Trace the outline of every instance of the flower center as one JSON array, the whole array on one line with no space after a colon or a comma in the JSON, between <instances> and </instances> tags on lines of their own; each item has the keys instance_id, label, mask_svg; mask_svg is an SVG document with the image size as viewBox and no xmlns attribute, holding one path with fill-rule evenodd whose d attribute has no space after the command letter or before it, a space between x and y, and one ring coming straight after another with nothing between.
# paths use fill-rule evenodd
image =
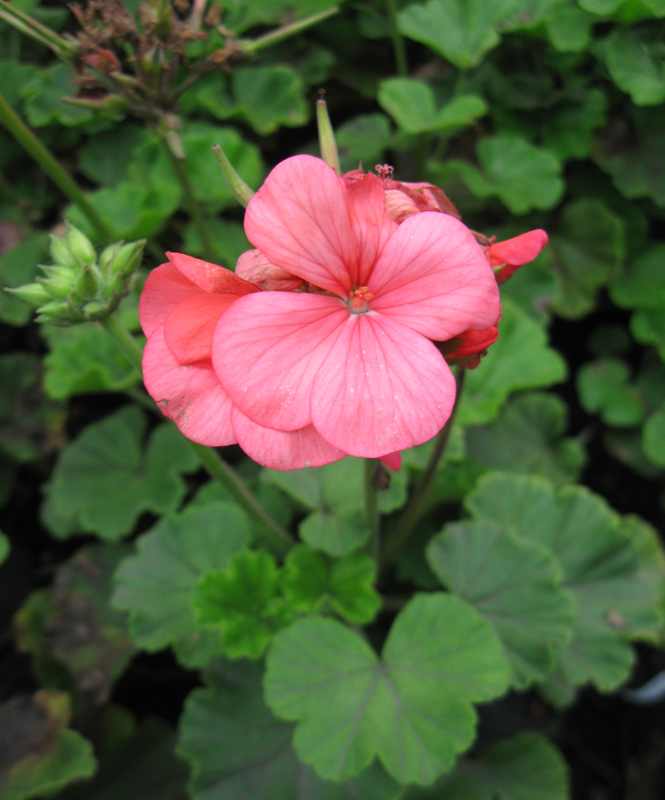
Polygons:
<instances>
[{"instance_id":1,"label":"flower center","mask_svg":"<svg viewBox=\"0 0 665 800\"><path fill-rule=\"evenodd\" d=\"M369 291L367 286L362 286L349 292L349 302L347 303L352 313L359 314L368 312L368 302L375 296Z\"/></svg>"}]
</instances>

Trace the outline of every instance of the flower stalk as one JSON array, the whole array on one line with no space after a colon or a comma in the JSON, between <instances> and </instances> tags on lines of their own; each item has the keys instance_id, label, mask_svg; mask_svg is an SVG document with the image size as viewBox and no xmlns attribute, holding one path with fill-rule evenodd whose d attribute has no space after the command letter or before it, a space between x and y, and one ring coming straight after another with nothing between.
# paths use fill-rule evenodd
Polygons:
<instances>
[{"instance_id":1,"label":"flower stalk","mask_svg":"<svg viewBox=\"0 0 665 800\"><path fill-rule=\"evenodd\" d=\"M456 391L455 405L448 420L435 439L435 444L425 469L405 509L384 549L382 560L383 570L391 562L410 537L419 518L435 477L438 466L445 452L453 426L455 415L459 404L466 372L465 368L457 367L455 371Z\"/></svg>"},{"instance_id":2,"label":"flower stalk","mask_svg":"<svg viewBox=\"0 0 665 800\"><path fill-rule=\"evenodd\" d=\"M26 35L51 49L58 58L67 61L73 60L77 55L79 48L78 42L63 37L14 6L10 5L0 5L0 19Z\"/></svg>"},{"instance_id":3,"label":"flower stalk","mask_svg":"<svg viewBox=\"0 0 665 800\"><path fill-rule=\"evenodd\" d=\"M278 28L256 39L250 40L246 40L240 39L234 42L235 47L241 52L247 54L252 54L260 50L282 41L330 17L338 12L339 8L336 6L298 21Z\"/></svg>"},{"instance_id":4,"label":"flower stalk","mask_svg":"<svg viewBox=\"0 0 665 800\"><path fill-rule=\"evenodd\" d=\"M377 468L381 463L375 459L367 458L364 461L364 487L365 509L367 522L371 532L370 549L370 553L378 565L380 553L380 516L378 508L378 499L376 485L376 476Z\"/></svg>"},{"instance_id":5,"label":"flower stalk","mask_svg":"<svg viewBox=\"0 0 665 800\"><path fill-rule=\"evenodd\" d=\"M0 92L0 121L10 133L70 200L77 205L93 226L101 239L109 240L113 238L113 234L107 223L103 220L79 187L48 149L42 143L21 119Z\"/></svg>"}]
</instances>

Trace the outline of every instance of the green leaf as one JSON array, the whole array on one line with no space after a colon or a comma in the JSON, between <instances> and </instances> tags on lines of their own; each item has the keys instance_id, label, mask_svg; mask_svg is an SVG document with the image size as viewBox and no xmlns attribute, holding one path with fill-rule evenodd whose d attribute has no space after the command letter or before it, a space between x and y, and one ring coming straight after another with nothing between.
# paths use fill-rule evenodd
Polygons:
<instances>
[{"instance_id":1,"label":"green leaf","mask_svg":"<svg viewBox=\"0 0 665 800\"><path fill-rule=\"evenodd\" d=\"M610 294L614 302L623 308L634 309L652 309L660 312L665 306L665 271L662 266L665 259L665 244L654 244L648 250L637 257L626 262L621 271L610 284Z\"/></svg>"},{"instance_id":2,"label":"green leaf","mask_svg":"<svg viewBox=\"0 0 665 800\"><path fill-rule=\"evenodd\" d=\"M488 800L568 800L569 796L566 763L560 752L542 735L526 730L511 738L496 743L477 759L462 759L452 774L438 782L434 790L408 792L406 800Z\"/></svg>"},{"instance_id":3,"label":"green leaf","mask_svg":"<svg viewBox=\"0 0 665 800\"><path fill-rule=\"evenodd\" d=\"M88 426L78 439L63 449L46 490L47 499L43 511L44 520L57 537L62 538L81 532L95 533L103 539L116 540L130 533L139 516L145 511L160 514L175 510L186 492L186 486L179 473L197 469L199 465L192 451L173 425L162 424L151 433L147 449L142 449L147 420L138 408L132 406L123 408L101 421Z\"/></svg>"},{"instance_id":4,"label":"green leaf","mask_svg":"<svg viewBox=\"0 0 665 800\"><path fill-rule=\"evenodd\" d=\"M642 446L645 454L652 463L660 467L665 467L665 403L661 408L656 411L647 419L643 429L642 442Z\"/></svg>"},{"instance_id":5,"label":"green leaf","mask_svg":"<svg viewBox=\"0 0 665 800\"><path fill-rule=\"evenodd\" d=\"M51 327L43 329L51 349L44 359L45 368L44 387L47 394L54 399L63 399L76 394L91 392L120 391L136 384L140 379L140 375L102 327L93 322L64 329Z\"/></svg>"},{"instance_id":6,"label":"green leaf","mask_svg":"<svg viewBox=\"0 0 665 800\"><path fill-rule=\"evenodd\" d=\"M639 342L643 344L653 345L657 347L661 359L665 360L665 318L662 309L645 309L640 310L633 314L630 320L630 327L633 337Z\"/></svg>"},{"instance_id":7,"label":"green leaf","mask_svg":"<svg viewBox=\"0 0 665 800\"><path fill-rule=\"evenodd\" d=\"M32 282L36 276L38 264L44 261L48 253L48 237L43 234L31 234L0 256L0 283L2 287L15 288ZM23 326L31 319L34 313L34 309L6 292L0 290L0 321L16 326Z\"/></svg>"},{"instance_id":8,"label":"green leaf","mask_svg":"<svg viewBox=\"0 0 665 800\"><path fill-rule=\"evenodd\" d=\"M550 258L560 284L560 297L554 305L560 315L569 318L577 318L591 310L595 304L596 291L608 282L613 274L620 268L625 252L625 234L623 221L599 201L592 199L581 199L567 205L563 210L557 232L550 239Z\"/></svg>"},{"instance_id":9,"label":"green leaf","mask_svg":"<svg viewBox=\"0 0 665 800\"><path fill-rule=\"evenodd\" d=\"M10 542L8 538L0 531L0 566L6 560L10 552Z\"/></svg>"},{"instance_id":10,"label":"green leaf","mask_svg":"<svg viewBox=\"0 0 665 800\"><path fill-rule=\"evenodd\" d=\"M505 655L511 666L511 685L521 690L535 681L544 679L555 667L555 649L567 643L572 634L574 617L572 599L560 587L560 575L557 563L545 548L531 542L519 540L515 534L493 523L484 520L448 524L427 546L428 563L443 585L474 607L494 628L503 646Z\"/></svg>"},{"instance_id":11,"label":"green leaf","mask_svg":"<svg viewBox=\"0 0 665 800\"><path fill-rule=\"evenodd\" d=\"M559 353L547 346L547 335L540 326L509 302L503 302L503 317L499 325L499 337L477 369L468 374L461 400L457 419L462 425L485 424L493 420L511 393L527 389L545 387L563 381L566 376L566 365Z\"/></svg>"},{"instance_id":12,"label":"green leaf","mask_svg":"<svg viewBox=\"0 0 665 800\"><path fill-rule=\"evenodd\" d=\"M546 29L548 37L556 50L566 53L572 52L577 53L585 50L589 47L591 29L596 20L592 15L583 10L563 3L546 21Z\"/></svg>"},{"instance_id":13,"label":"green leaf","mask_svg":"<svg viewBox=\"0 0 665 800\"><path fill-rule=\"evenodd\" d=\"M233 92L237 108L237 113L249 123L256 132L262 135L270 134L282 126L297 127L305 124L309 117L309 109L304 96L305 85L299 73L291 67L283 65L257 67L242 67L233 71L232 78Z\"/></svg>"},{"instance_id":14,"label":"green leaf","mask_svg":"<svg viewBox=\"0 0 665 800\"><path fill-rule=\"evenodd\" d=\"M369 555L357 553L335 560L304 545L299 545L292 549L286 557L281 582L282 591L290 606L296 611L310 613L331 611L351 622L366 624L372 621L381 605L381 596L372 588L376 578L376 564Z\"/></svg>"},{"instance_id":15,"label":"green leaf","mask_svg":"<svg viewBox=\"0 0 665 800\"><path fill-rule=\"evenodd\" d=\"M665 207L665 134L655 131L640 136L637 143L618 149L613 149L596 147L594 159L611 177L616 188L626 197L632 200L649 196L659 207Z\"/></svg>"},{"instance_id":16,"label":"green leaf","mask_svg":"<svg viewBox=\"0 0 665 800\"><path fill-rule=\"evenodd\" d=\"M33 80L25 85L21 93L25 100L25 109L28 125L39 128L54 123L66 126L73 126L88 122L94 118L95 112L62 101L62 97L72 97L77 94L78 89L71 81L73 74L72 70L68 64L57 63L47 69L40 70Z\"/></svg>"},{"instance_id":17,"label":"green leaf","mask_svg":"<svg viewBox=\"0 0 665 800\"><path fill-rule=\"evenodd\" d=\"M79 152L79 169L89 180L104 186L115 186L121 181L126 179L128 168L134 157L134 151L146 142L149 135L144 127L136 123L126 123L114 126L112 130L97 134L89 139Z\"/></svg>"},{"instance_id":18,"label":"green leaf","mask_svg":"<svg viewBox=\"0 0 665 800\"><path fill-rule=\"evenodd\" d=\"M474 95L459 96L453 99L442 108L437 110L433 90L424 82L406 78L391 78L382 82L379 86L378 102L393 118L401 129L408 133L416 134L424 132L454 129L470 124L479 117L487 113L487 105L481 98Z\"/></svg>"},{"instance_id":19,"label":"green leaf","mask_svg":"<svg viewBox=\"0 0 665 800\"><path fill-rule=\"evenodd\" d=\"M218 633L198 628L191 603L197 581L206 571L225 568L233 555L247 547L250 541L249 523L242 510L226 502L213 502L201 507L188 509L178 516L164 519L138 540L136 555L124 559L115 573L116 587L112 602L115 607L129 612L129 632L137 646L151 652L173 644L180 659L187 667L201 666L221 651Z\"/></svg>"},{"instance_id":20,"label":"green leaf","mask_svg":"<svg viewBox=\"0 0 665 800\"><path fill-rule=\"evenodd\" d=\"M179 752L192 764L192 774L189 789L192 800L313 800L397 800L403 791L378 765L363 772L355 779L341 783L324 782L298 759L290 743L293 727L276 719L264 703L261 688L261 667L251 663L228 664L220 662L209 666L204 675L208 688L194 690L188 697L181 720Z\"/></svg>"},{"instance_id":21,"label":"green leaf","mask_svg":"<svg viewBox=\"0 0 665 800\"><path fill-rule=\"evenodd\" d=\"M617 359L607 358L584 365L578 372L576 382L581 404L590 413L599 413L606 424L612 427L627 427L639 425L644 416L644 409L637 388L629 385L630 369L625 362Z\"/></svg>"},{"instance_id":22,"label":"green leaf","mask_svg":"<svg viewBox=\"0 0 665 800\"><path fill-rule=\"evenodd\" d=\"M324 11L342 3L332 0L246 0L232 4L225 10L224 25L235 32L240 33L256 25L266 24L275 25L281 24L286 20L293 22Z\"/></svg>"},{"instance_id":23,"label":"green leaf","mask_svg":"<svg viewBox=\"0 0 665 800\"><path fill-rule=\"evenodd\" d=\"M34 64L21 63L10 59L0 59L0 84L3 88L3 94L7 102L18 111L20 102L24 87L28 83L39 75L39 68Z\"/></svg>"},{"instance_id":24,"label":"green leaf","mask_svg":"<svg viewBox=\"0 0 665 800\"><path fill-rule=\"evenodd\" d=\"M567 424L567 409L565 403L554 394L533 392L520 396L509 402L494 422L484 427L470 427L466 429L467 452L470 459L486 469L540 475L550 480L556 485L576 481L586 460L584 450L577 439L563 437Z\"/></svg>"},{"instance_id":25,"label":"green leaf","mask_svg":"<svg viewBox=\"0 0 665 800\"><path fill-rule=\"evenodd\" d=\"M261 471L261 480L272 483L312 512L299 525L300 536L307 544L332 556L343 556L363 546L369 538L370 532L364 513L364 467L363 460L347 457L341 461L314 469L305 469L281 472L265 469Z\"/></svg>"},{"instance_id":26,"label":"green leaf","mask_svg":"<svg viewBox=\"0 0 665 800\"><path fill-rule=\"evenodd\" d=\"M484 54L499 43L499 36L496 31L497 24L511 15L518 4L513 0L498 0L489 5L483 0L431 0L425 3L414 3L398 13L398 29L404 35L429 47L462 69L467 69L478 64Z\"/></svg>"},{"instance_id":27,"label":"green leaf","mask_svg":"<svg viewBox=\"0 0 665 800\"><path fill-rule=\"evenodd\" d=\"M223 652L230 658L248 657L254 659L261 658L277 630L292 621L292 612L280 593L280 575L274 560L267 552L245 550L231 557L225 570L207 571L198 581L193 595L193 605L199 625L215 626L220 629Z\"/></svg>"},{"instance_id":28,"label":"green leaf","mask_svg":"<svg viewBox=\"0 0 665 800\"><path fill-rule=\"evenodd\" d=\"M32 654L35 670L46 685L77 690L98 704L106 701L113 685L134 655L134 649L126 629L124 615L111 608L112 575L119 562L129 552L125 546L101 544L83 548L57 569L53 588L33 592L16 615L15 622L21 650Z\"/></svg>"},{"instance_id":29,"label":"green leaf","mask_svg":"<svg viewBox=\"0 0 665 800\"><path fill-rule=\"evenodd\" d=\"M384 160L385 151L390 145L392 137L391 127L388 119L383 113L359 115L341 126L336 131L336 137L342 170L347 171L358 168L359 164L363 164L365 169L369 169Z\"/></svg>"},{"instance_id":30,"label":"green leaf","mask_svg":"<svg viewBox=\"0 0 665 800\"><path fill-rule=\"evenodd\" d=\"M401 783L413 782L426 785L451 767L456 754L469 747L474 737L475 717L472 703L490 700L506 691L508 669L491 628L476 612L459 599L443 594L417 595L398 615L387 638L381 662L363 638L337 621L314 616L296 622L276 636L268 656L264 683L267 703L278 716L298 722L293 742L299 757L325 779L342 780L357 774L378 755L389 773Z\"/></svg>"},{"instance_id":31,"label":"green leaf","mask_svg":"<svg viewBox=\"0 0 665 800\"><path fill-rule=\"evenodd\" d=\"M614 13L622 4L625 0L578 0L580 6L587 11L599 15L608 15Z\"/></svg>"},{"instance_id":32,"label":"green leaf","mask_svg":"<svg viewBox=\"0 0 665 800\"><path fill-rule=\"evenodd\" d=\"M13 732L3 752L3 770L0 776L0 790L3 800L21 800L53 794L69 784L91 776L97 767L91 743L76 732L66 727L70 716L70 697L62 692L42 690L30 697L20 696L9 699L0 706L0 722L3 730Z\"/></svg>"},{"instance_id":33,"label":"green leaf","mask_svg":"<svg viewBox=\"0 0 665 800\"><path fill-rule=\"evenodd\" d=\"M628 676L634 660L630 639L657 635L662 624L661 615L653 585L646 578L638 551L622 529L620 520L599 497L580 487L565 487L556 493L548 483L536 478L494 474L482 479L465 504L474 516L493 522L547 548L557 559L562 571L562 584L573 596L577 612L572 641L558 653L558 665L563 677L573 684L593 683L604 692L616 689Z\"/></svg>"},{"instance_id":34,"label":"green leaf","mask_svg":"<svg viewBox=\"0 0 665 800\"><path fill-rule=\"evenodd\" d=\"M616 26L603 44L606 64L611 77L619 88L630 95L634 103L639 106L657 106L665 100L665 64L662 57L658 58L651 52L647 42L643 41L634 30Z\"/></svg>"},{"instance_id":35,"label":"green leaf","mask_svg":"<svg viewBox=\"0 0 665 800\"><path fill-rule=\"evenodd\" d=\"M513 214L523 214L532 209L546 210L557 204L563 194L564 184L560 176L561 170L561 163L552 153L534 146L521 137L503 134L482 138L477 146L477 151L491 195L497 195Z\"/></svg>"},{"instance_id":36,"label":"green leaf","mask_svg":"<svg viewBox=\"0 0 665 800\"><path fill-rule=\"evenodd\" d=\"M563 107L548 117L542 128L541 139L543 146L552 152L562 163L570 159L585 159L591 151L594 132L606 124L608 106L606 95L599 89L591 89L584 97L579 105Z\"/></svg>"}]
</instances>

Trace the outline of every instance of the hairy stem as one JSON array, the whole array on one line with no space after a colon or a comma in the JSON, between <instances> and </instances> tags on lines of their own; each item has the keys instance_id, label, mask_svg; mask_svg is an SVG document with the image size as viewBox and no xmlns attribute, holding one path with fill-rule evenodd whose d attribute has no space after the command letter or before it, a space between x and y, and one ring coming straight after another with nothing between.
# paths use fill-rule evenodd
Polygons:
<instances>
[{"instance_id":1,"label":"hairy stem","mask_svg":"<svg viewBox=\"0 0 665 800\"><path fill-rule=\"evenodd\" d=\"M256 498L232 468L213 449L188 440L190 446L206 470L238 504L258 527L267 543L281 554L294 544L294 540L287 531L283 528L265 511ZM120 349L140 373L142 372L142 350L138 342L122 324L115 315L109 315L100 322Z\"/></svg>"},{"instance_id":2,"label":"hairy stem","mask_svg":"<svg viewBox=\"0 0 665 800\"><path fill-rule=\"evenodd\" d=\"M237 46L243 53L254 53L259 50L282 41L324 20L338 12L339 8L335 6L331 8L298 21L285 25L270 32L254 40L245 40L241 39L236 41Z\"/></svg>"},{"instance_id":3,"label":"hairy stem","mask_svg":"<svg viewBox=\"0 0 665 800\"><path fill-rule=\"evenodd\" d=\"M0 19L11 25L16 29L51 49L58 57L64 60L73 60L78 50L78 43L70 39L66 39L15 7L7 5L8 6L0 6Z\"/></svg>"},{"instance_id":4,"label":"hairy stem","mask_svg":"<svg viewBox=\"0 0 665 800\"><path fill-rule=\"evenodd\" d=\"M364 464L364 489L365 507L367 522L371 532L370 552L378 566L380 554L380 516L378 508L378 500L375 482L376 467L379 462L375 459L370 458L366 458Z\"/></svg>"},{"instance_id":5,"label":"hairy stem","mask_svg":"<svg viewBox=\"0 0 665 800\"><path fill-rule=\"evenodd\" d=\"M113 232L101 217L76 183L52 154L25 124L12 108L0 92L0 121L10 133L72 202L76 204L89 220L101 238L110 241L113 237Z\"/></svg>"},{"instance_id":6,"label":"hairy stem","mask_svg":"<svg viewBox=\"0 0 665 800\"><path fill-rule=\"evenodd\" d=\"M175 175L183 190L188 207L202 246L205 259L211 262L215 260L214 250L207 226L199 203L195 196L193 188L186 170L184 161L175 154L165 137L160 138Z\"/></svg>"},{"instance_id":7,"label":"hairy stem","mask_svg":"<svg viewBox=\"0 0 665 800\"><path fill-rule=\"evenodd\" d=\"M449 419L436 437L435 444L425 469L405 509L384 549L382 563L384 568L390 563L412 534L430 490L440 461L445 451L453 425L456 410L458 406L463 386L465 371L462 367L458 367L455 374L457 389L455 404Z\"/></svg>"}]
</instances>

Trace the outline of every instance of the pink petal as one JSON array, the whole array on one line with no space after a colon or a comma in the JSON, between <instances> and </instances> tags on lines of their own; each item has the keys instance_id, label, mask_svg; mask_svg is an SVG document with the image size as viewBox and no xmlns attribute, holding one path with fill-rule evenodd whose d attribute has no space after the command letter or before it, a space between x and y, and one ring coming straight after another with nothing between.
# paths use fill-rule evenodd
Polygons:
<instances>
[{"instance_id":1,"label":"pink petal","mask_svg":"<svg viewBox=\"0 0 665 800\"><path fill-rule=\"evenodd\" d=\"M468 358L482 352L492 345L497 340L499 333L498 329L494 326L482 331L468 331L460 335L458 339L463 339L457 347L450 352L445 354L447 362Z\"/></svg>"},{"instance_id":2,"label":"pink petal","mask_svg":"<svg viewBox=\"0 0 665 800\"><path fill-rule=\"evenodd\" d=\"M199 287L180 273L172 264L166 263L152 270L147 279L139 301L139 319L144 334L149 337L159 326L163 325L168 315L175 306L184 299L201 291Z\"/></svg>"},{"instance_id":3,"label":"pink petal","mask_svg":"<svg viewBox=\"0 0 665 800\"><path fill-rule=\"evenodd\" d=\"M196 442L209 446L223 446L234 444L236 440L231 423L231 401L217 379L210 362L200 362L194 365L182 366L169 349L164 338L164 331L161 326L149 338L144 351L143 360L144 381L146 388L166 416L173 420L184 435Z\"/></svg>"},{"instance_id":4,"label":"pink petal","mask_svg":"<svg viewBox=\"0 0 665 800\"><path fill-rule=\"evenodd\" d=\"M271 263L319 287L345 297L355 280L357 269L357 254L348 211L345 181L320 159L305 154L287 159L276 166L250 201L245 214L245 231L251 243L262 252Z\"/></svg>"},{"instance_id":5,"label":"pink petal","mask_svg":"<svg viewBox=\"0 0 665 800\"><path fill-rule=\"evenodd\" d=\"M213 365L221 383L240 410L257 424L277 430L291 431L303 428L311 423L310 397L313 380L350 313L340 299L324 295L301 293L266 292L238 299L222 316L214 332L212 350Z\"/></svg>"},{"instance_id":6,"label":"pink petal","mask_svg":"<svg viewBox=\"0 0 665 800\"><path fill-rule=\"evenodd\" d=\"M435 346L420 334L380 314L350 315L315 378L312 393L312 421L319 433L330 443L349 454L361 457L379 457L429 440L441 429L452 412L455 396L455 381L449 368Z\"/></svg>"},{"instance_id":7,"label":"pink petal","mask_svg":"<svg viewBox=\"0 0 665 800\"><path fill-rule=\"evenodd\" d=\"M494 275L483 252L468 228L452 216L436 212L423 212L406 218L387 243L372 273L368 286L374 298L370 303L370 308L396 320L431 339L444 341L470 329L485 329L495 324L500 314L499 294Z\"/></svg>"},{"instance_id":8,"label":"pink petal","mask_svg":"<svg viewBox=\"0 0 665 800\"><path fill-rule=\"evenodd\" d=\"M386 209L386 197L382 183L375 175L369 174L347 187L348 194L349 212L358 255L358 271L356 282L360 285L366 285L374 265L389 238L397 228L397 223L391 219Z\"/></svg>"},{"instance_id":9,"label":"pink petal","mask_svg":"<svg viewBox=\"0 0 665 800\"><path fill-rule=\"evenodd\" d=\"M239 296L259 291L258 287L243 279L230 270L203 260L179 253L166 252L167 256L173 265L187 278L209 293L225 293Z\"/></svg>"},{"instance_id":10,"label":"pink petal","mask_svg":"<svg viewBox=\"0 0 665 800\"><path fill-rule=\"evenodd\" d=\"M177 304L167 317L164 327L164 336L166 343L181 364L189 364L203 360L210 360L213 331L222 313L238 298L234 294L210 294L200 291Z\"/></svg>"},{"instance_id":11,"label":"pink petal","mask_svg":"<svg viewBox=\"0 0 665 800\"><path fill-rule=\"evenodd\" d=\"M240 256L236 265L236 275L256 285L265 291L292 291L298 288L303 284L303 280L270 263L259 250L254 249L245 252Z\"/></svg>"},{"instance_id":12,"label":"pink petal","mask_svg":"<svg viewBox=\"0 0 665 800\"><path fill-rule=\"evenodd\" d=\"M491 244L489 251L490 266L494 267L506 264L505 268L499 272L496 279L500 283L504 282L521 266L534 260L549 240L545 230L537 229L505 241Z\"/></svg>"},{"instance_id":13,"label":"pink petal","mask_svg":"<svg viewBox=\"0 0 665 800\"><path fill-rule=\"evenodd\" d=\"M390 453L383 456L379 457L379 459L385 466L391 470L396 472L400 470L401 466L401 453L398 451Z\"/></svg>"},{"instance_id":14,"label":"pink petal","mask_svg":"<svg viewBox=\"0 0 665 800\"><path fill-rule=\"evenodd\" d=\"M236 436L241 447L250 458L266 467L277 470L289 470L320 466L339 460L347 455L326 442L311 424L301 429L287 432L274 430L260 426L249 419L237 408L233 408L232 421Z\"/></svg>"}]
</instances>

